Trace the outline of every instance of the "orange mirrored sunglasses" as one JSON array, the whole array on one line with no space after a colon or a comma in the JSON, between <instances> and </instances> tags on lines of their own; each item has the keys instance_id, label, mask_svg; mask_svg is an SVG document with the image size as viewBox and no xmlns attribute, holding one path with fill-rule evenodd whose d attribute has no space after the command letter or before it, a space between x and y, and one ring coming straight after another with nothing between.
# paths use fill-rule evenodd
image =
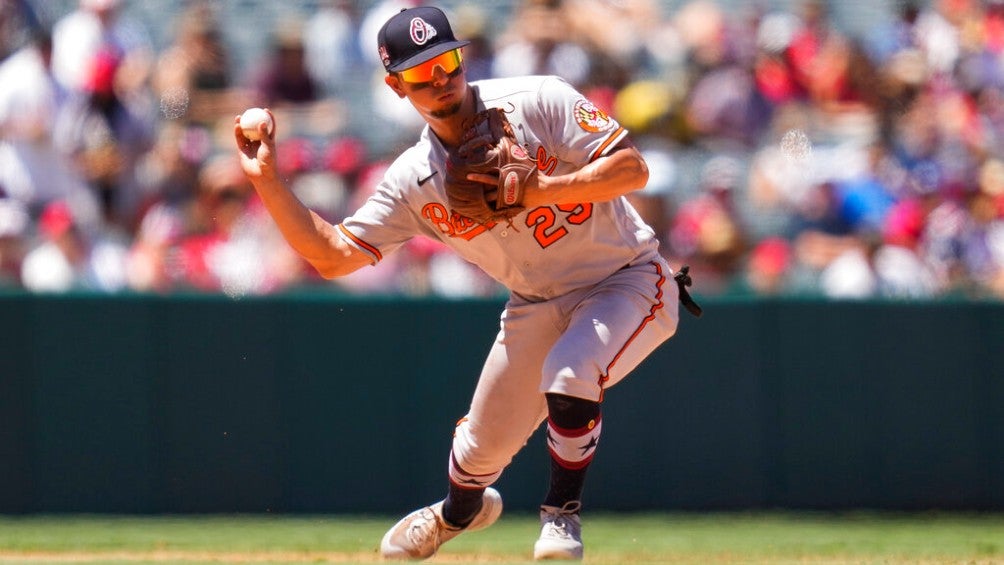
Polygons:
<instances>
[{"instance_id":1,"label":"orange mirrored sunglasses","mask_svg":"<svg viewBox=\"0 0 1004 565\"><path fill-rule=\"evenodd\" d=\"M457 70L463 61L460 48L446 52L418 65L398 72L399 77L403 80L410 83L418 83L431 82L434 77L435 68L439 67L448 75Z\"/></svg>"}]
</instances>

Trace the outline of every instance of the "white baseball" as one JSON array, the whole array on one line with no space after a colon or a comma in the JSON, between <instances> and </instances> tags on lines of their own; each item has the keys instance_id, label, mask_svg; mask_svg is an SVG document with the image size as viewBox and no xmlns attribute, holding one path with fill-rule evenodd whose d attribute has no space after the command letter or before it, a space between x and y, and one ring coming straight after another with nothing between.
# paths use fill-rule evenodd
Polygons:
<instances>
[{"instance_id":1,"label":"white baseball","mask_svg":"<svg viewBox=\"0 0 1004 565\"><path fill-rule=\"evenodd\" d=\"M259 125L263 123L267 123L266 134L271 136L274 126L271 116L263 108L249 108L241 115L239 123L244 136L253 141L260 140Z\"/></svg>"}]
</instances>

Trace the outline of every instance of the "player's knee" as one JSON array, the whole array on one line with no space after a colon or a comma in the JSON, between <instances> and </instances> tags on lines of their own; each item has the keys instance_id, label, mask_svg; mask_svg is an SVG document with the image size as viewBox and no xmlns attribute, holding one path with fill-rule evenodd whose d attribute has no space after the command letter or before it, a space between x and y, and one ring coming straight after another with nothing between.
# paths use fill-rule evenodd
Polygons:
<instances>
[{"instance_id":1,"label":"player's knee","mask_svg":"<svg viewBox=\"0 0 1004 565\"><path fill-rule=\"evenodd\" d=\"M594 401L598 401L601 397L602 383L602 369L588 358L580 358L569 362L569 357L565 356L552 354L545 361L543 368L541 392L557 394Z\"/></svg>"}]
</instances>

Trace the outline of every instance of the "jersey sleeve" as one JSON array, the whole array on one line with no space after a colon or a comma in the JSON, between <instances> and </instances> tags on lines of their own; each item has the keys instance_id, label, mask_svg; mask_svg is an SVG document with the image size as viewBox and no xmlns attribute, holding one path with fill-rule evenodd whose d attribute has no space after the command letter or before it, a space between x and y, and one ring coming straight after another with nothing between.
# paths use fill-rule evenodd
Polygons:
<instances>
[{"instance_id":1,"label":"jersey sleeve","mask_svg":"<svg viewBox=\"0 0 1004 565\"><path fill-rule=\"evenodd\" d=\"M629 134L627 130L568 83L559 77L552 77L542 83L538 96L543 115L543 122L551 125L551 139L544 141L564 161L584 165L606 154Z\"/></svg>"},{"instance_id":2,"label":"jersey sleeve","mask_svg":"<svg viewBox=\"0 0 1004 565\"><path fill-rule=\"evenodd\" d=\"M338 225L339 233L344 240L369 256L374 264L378 263L385 255L394 251L414 236L422 231L422 227L408 205L404 195L391 171L388 171L371 196L354 212Z\"/></svg>"}]
</instances>

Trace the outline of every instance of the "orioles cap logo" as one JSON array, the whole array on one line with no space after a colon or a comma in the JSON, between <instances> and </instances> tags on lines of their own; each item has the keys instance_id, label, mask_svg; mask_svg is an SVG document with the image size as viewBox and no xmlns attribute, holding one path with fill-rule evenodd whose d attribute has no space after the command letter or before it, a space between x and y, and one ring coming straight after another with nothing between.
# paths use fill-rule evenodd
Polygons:
<instances>
[{"instance_id":1,"label":"orioles cap logo","mask_svg":"<svg viewBox=\"0 0 1004 565\"><path fill-rule=\"evenodd\" d=\"M413 42L417 45L423 45L438 34L437 33L436 29L420 17L416 17L411 20L410 25L410 36Z\"/></svg>"}]
</instances>

